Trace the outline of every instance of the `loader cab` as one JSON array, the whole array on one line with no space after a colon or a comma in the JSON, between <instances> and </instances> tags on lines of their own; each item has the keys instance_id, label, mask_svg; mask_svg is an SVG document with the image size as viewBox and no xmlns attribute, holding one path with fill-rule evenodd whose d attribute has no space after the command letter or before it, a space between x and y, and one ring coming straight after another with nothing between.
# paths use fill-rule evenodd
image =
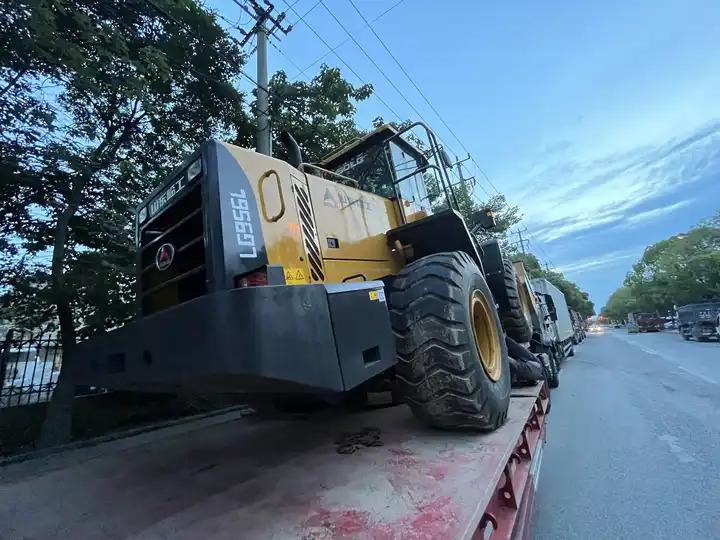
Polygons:
<instances>
[{"instance_id":1,"label":"loader cab","mask_svg":"<svg viewBox=\"0 0 720 540\"><path fill-rule=\"evenodd\" d=\"M320 167L355 180L359 189L396 201L403 221L407 223L419 220L432 214L438 190L433 188L437 182L433 176L432 167L426 153L402 136L403 132L396 130L393 126L386 124L374 130L365 136L355 140L322 160Z\"/></svg>"}]
</instances>

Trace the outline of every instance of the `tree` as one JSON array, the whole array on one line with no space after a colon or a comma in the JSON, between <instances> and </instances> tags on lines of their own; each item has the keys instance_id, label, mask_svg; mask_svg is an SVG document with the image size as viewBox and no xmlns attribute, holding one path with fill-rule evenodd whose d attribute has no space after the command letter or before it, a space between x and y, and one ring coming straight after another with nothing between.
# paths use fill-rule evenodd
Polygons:
<instances>
[{"instance_id":1,"label":"tree","mask_svg":"<svg viewBox=\"0 0 720 540\"><path fill-rule=\"evenodd\" d=\"M500 194L495 195L486 200L479 199L474 193L473 185L468 181L455 183L453 189L459 212L463 217L469 230L474 231L480 241L492 238L498 239L508 248L507 231L523 219L518 206L510 204L504 195ZM428 195L436 212L448 208L447 200L439 178L434 174L426 174L426 183L428 187ZM484 230L477 227L480 213L484 213L487 209L492 210L497 225L491 230Z\"/></svg>"},{"instance_id":2,"label":"tree","mask_svg":"<svg viewBox=\"0 0 720 540\"><path fill-rule=\"evenodd\" d=\"M182 156L210 136L247 130L248 118L242 107L243 96L233 84L243 63L242 53L215 21L211 14L191 0L155 0L158 9L146 2L93 2L81 0L26 0L4 5L2 34L2 118L5 125L0 148L4 178L12 178L0 184L0 207L4 257L13 260L15 272L3 274L3 286L13 286L4 303L19 314L22 294L47 306L45 315L59 323L63 353L63 368L48 412L40 443L47 445L65 441L69 434L73 386L68 374L79 323L101 329L127 318L131 304L123 300L128 294L131 271L132 224L127 219L136 205Z\"/></svg>"},{"instance_id":3,"label":"tree","mask_svg":"<svg viewBox=\"0 0 720 540\"><path fill-rule=\"evenodd\" d=\"M577 284L567 279L561 272L555 271L550 271L543 269L538 259L532 254L529 253L525 254L516 254L513 258L514 261L522 261L530 278L545 278L559 289L564 294L568 307L575 310L584 317L595 315L594 303L589 298L589 294L579 288Z\"/></svg>"},{"instance_id":4,"label":"tree","mask_svg":"<svg viewBox=\"0 0 720 540\"><path fill-rule=\"evenodd\" d=\"M699 226L684 234L680 234L652 245L646 249L640 261L634 265L632 270L625 279L625 286L630 289L639 309L646 311L669 311L676 305L720 298L720 227Z\"/></svg>"},{"instance_id":5,"label":"tree","mask_svg":"<svg viewBox=\"0 0 720 540\"><path fill-rule=\"evenodd\" d=\"M287 158L285 150L277 140L280 132L284 130L290 132L297 141L307 162L319 161L322 157L349 141L363 134L356 124L353 116L356 110L355 102L366 100L372 94L372 86L368 84L356 88L343 78L339 69L323 65L318 73L310 82L298 81L290 82L283 70L274 74L268 84L271 96L269 109L275 136L273 155L282 159Z\"/></svg>"},{"instance_id":6,"label":"tree","mask_svg":"<svg viewBox=\"0 0 720 540\"><path fill-rule=\"evenodd\" d=\"M612 293L608 300L606 305L601 310L602 315L612 321L621 321L626 319L629 313L638 311L637 304L632 292L629 287L621 287Z\"/></svg>"},{"instance_id":7,"label":"tree","mask_svg":"<svg viewBox=\"0 0 720 540\"><path fill-rule=\"evenodd\" d=\"M641 258L627 275L624 281L624 286L614 292L603 311L617 315L619 309L626 314L633 311L656 312L666 312L683 304L720 299L720 212L715 217L705 220L688 232L676 235L651 245L644 252Z\"/></svg>"}]
</instances>

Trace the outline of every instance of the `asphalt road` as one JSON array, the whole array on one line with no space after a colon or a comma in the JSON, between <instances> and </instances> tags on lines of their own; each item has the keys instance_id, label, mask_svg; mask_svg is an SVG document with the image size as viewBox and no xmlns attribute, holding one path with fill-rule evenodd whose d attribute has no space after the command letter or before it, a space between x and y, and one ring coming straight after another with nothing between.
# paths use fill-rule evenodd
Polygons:
<instances>
[{"instance_id":1,"label":"asphalt road","mask_svg":"<svg viewBox=\"0 0 720 540\"><path fill-rule=\"evenodd\" d=\"M608 330L601 334L591 334L563 366L559 388L552 393L552 408L536 503L534 526L536 539L720 539L720 342L684 342L676 333L628 334L623 330Z\"/></svg>"}]
</instances>

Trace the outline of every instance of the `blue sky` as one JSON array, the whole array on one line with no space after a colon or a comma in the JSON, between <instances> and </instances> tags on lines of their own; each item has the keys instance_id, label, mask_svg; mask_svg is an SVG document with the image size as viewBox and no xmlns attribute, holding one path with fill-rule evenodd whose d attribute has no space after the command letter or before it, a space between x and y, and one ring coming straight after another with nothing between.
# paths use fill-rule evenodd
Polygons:
<instances>
[{"instance_id":1,"label":"blue sky","mask_svg":"<svg viewBox=\"0 0 720 540\"><path fill-rule=\"evenodd\" d=\"M720 208L720 3L715 0L552 1L532 2L405 0L374 23L374 28L488 175L494 185L522 210L531 240L531 249L590 292L598 310L648 244L687 229ZM462 156L462 148L401 72L347 0L323 0L451 149ZM302 21L270 53L270 72L283 68L291 78L329 50ZM415 112L351 40L336 51L404 119L418 119ZM318 0L290 0L289 22L308 11L306 21L333 47L349 38ZM365 127L379 114L387 120L398 119L375 97L359 105L358 122ZM248 17L231 0L215 0L207 3L229 19L247 23ZM369 21L398 0L353 0ZM323 62L340 67L350 82L361 83L332 53ZM300 78L309 78L318 71L318 63ZM276 0L277 8L288 9L287 2ZM494 191L487 182L480 182L484 190ZM246 67L254 71L254 57Z\"/></svg>"}]
</instances>

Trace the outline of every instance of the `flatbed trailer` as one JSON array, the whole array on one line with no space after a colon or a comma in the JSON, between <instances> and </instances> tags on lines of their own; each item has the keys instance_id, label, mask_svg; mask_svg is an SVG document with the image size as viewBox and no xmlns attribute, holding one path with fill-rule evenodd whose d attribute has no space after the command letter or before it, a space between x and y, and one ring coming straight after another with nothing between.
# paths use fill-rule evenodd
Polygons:
<instances>
[{"instance_id":1,"label":"flatbed trailer","mask_svg":"<svg viewBox=\"0 0 720 540\"><path fill-rule=\"evenodd\" d=\"M549 401L545 385L514 389L506 424L488 434L445 432L423 428L404 405L350 414L324 413L301 419L257 422L236 411L6 465L0 468L0 538L147 539L282 539L286 538L319 539L369 538L376 539L530 539L533 503L542 458Z\"/></svg>"}]
</instances>

